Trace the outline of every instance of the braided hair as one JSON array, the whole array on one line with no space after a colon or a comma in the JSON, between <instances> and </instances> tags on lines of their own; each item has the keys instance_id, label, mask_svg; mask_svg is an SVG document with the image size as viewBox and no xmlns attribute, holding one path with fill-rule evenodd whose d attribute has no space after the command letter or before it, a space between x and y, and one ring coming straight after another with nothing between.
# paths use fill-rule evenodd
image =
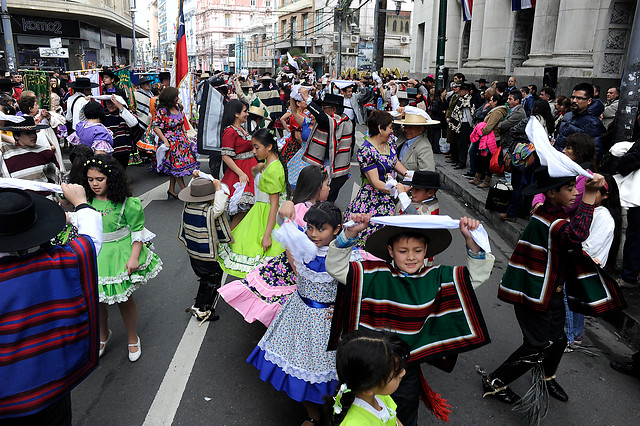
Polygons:
<instances>
[{"instance_id":1,"label":"braided hair","mask_svg":"<svg viewBox=\"0 0 640 426\"><path fill-rule=\"evenodd\" d=\"M270 151L277 155L278 159L282 165L284 170L285 178L286 194L288 200L291 196L291 187L289 183L287 163L286 159L282 156L277 143L273 130L263 128L258 130L252 135L252 139L256 140L265 147L269 148L271 145Z\"/></svg>"},{"instance_id":2,"label":"braided hair","mask_svg":"<svg viewBox=\"0 0 640 426\"><path fill-rule=\"evenodd\" d=\"M93 169L107 176L107 199L115 203L121 203L125 202L126 198L132 196L129 178L118 161L111 156L102 154L103 155L97 155L85 162L83 173L84 178L82 184L84 187L88 201L92 201L95 195L88 182L87 177L88 170Z\"/></svg>"},{"instance_id":3,"label":"braided hair","mask_svg":"<svg viewBox=\"0 0 640 426\"><path fill-rule=\"evenodd\" d=\"M329 425L339 425L344 419L355 399L357 393L367 391L379 386L383 386L393 378L399 375L405 367L410 351L409 346L395 334L388 332L363 329L353 331L344 337L337 348L336 357L336 367L339 381L339 385L335 397L326 397L323 412L324 416L323 423Z\"/></svg>"}]
</instances>

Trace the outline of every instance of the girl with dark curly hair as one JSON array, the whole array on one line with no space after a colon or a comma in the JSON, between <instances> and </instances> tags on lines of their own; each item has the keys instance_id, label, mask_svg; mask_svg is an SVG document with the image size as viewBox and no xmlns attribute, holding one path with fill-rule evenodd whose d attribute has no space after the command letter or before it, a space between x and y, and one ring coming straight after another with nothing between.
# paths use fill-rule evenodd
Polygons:
<instances>
[{"instance_id":1,"label":"girl with dark curly hair","mask_svg":"<svg viewBox=\"0 0 640 426\"><path fill-rule=\"evenodd\" d=\"M130 361L135 362L141 355L140 339L137 334L137 307L131 295L138 287L157 275L162 268L162 261L145 244L156 236L144 227L144 212L139 198L131 196L128 177L118 162L109 155L97 155L84 164L84 185L89 204L102 214L103 224L103 245L97 260L100 309L100 357L104 352L112 334L108 327L108 305L117 304L128 335L128 356Z\"/></svg>"}]
</instances>

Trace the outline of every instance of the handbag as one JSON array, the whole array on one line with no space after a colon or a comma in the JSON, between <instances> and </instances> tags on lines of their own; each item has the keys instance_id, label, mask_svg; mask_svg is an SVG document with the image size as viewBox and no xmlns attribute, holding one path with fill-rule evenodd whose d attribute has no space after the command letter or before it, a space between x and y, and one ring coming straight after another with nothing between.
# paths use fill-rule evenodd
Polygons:
<instances>
[{"instance_id":1,"label":"handbag","mask_svg":"<svg viewBox=\"0 0 640 426\"><path fill-rule=\"evenodd\" d=\"M489 169L492 174L494 174L498 175L504 172L504 163L501 163L501 159L502 151L499 147L492 155L490 160Z\"/></svg>"},{"instance_id":2,"label":"handbag","mask_svg":"<svg viewBox=\"0 0 640 426\"><path fill-rule=\"evenodd\" d=\"M529 142L528 143L518 142L512 147L514 148L509 150L510 154L511 166L516 169L522 171L524 170L533 163L535 159L535 155L532 155L535 150L533 143Z\"/></svg>"},{"instance_id":3,"label":"handbag","mask_svg":"<svg viewBox=\"0 0 640 426\"><path fill-rule=\"evenodd\" d=\"M447 138L443 137L439 139L439 141L440 153L445 154L449 152L450 150L450 145L447 141Z\"/></svg>"},{"instance_id":4,"label":"handbag","mask_svg":"<svg viewBox=\"0 0 640 426\"><path fill-rule=\"evenodd\" d=\"M503 213L505 213L511 199L512 190L508 188L506 184L502 183L495 183L489 190L485 205L485 208L488 210Z\"/></svg>"}]
</instances>

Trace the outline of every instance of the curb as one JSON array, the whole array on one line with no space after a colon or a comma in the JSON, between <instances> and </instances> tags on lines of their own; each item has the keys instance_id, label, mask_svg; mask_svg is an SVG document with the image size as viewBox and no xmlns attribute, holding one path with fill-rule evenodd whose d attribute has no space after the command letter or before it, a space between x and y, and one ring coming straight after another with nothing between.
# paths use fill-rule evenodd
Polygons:
<instances>
[{"instance_id":1,"label":"curb","mask_svg":"<svg viewBox=\"0 0 640 426\"><path fill-rule=\"evenodd\" d=\"M468 205L478 212L482 220L492 225L503 240L510 244L511 248L505 252L510 253L517 243L522 232L527 224L527 220L519 218L516 222L505 222L499 218L499 213L487 210L484 206L489 190L478 188L474 185L468 183L469 179L461 176L469 169L455 170L446 161L443 154L434 154L436 166L436 170L440 175L442 184L447 186ZM626 339L636 348L640 348L640 288L636 289L621 289L629 308L601 317L614 327L619 335ZM494 177L492 184L497 181Z\"/></svg>"}]
</instances>

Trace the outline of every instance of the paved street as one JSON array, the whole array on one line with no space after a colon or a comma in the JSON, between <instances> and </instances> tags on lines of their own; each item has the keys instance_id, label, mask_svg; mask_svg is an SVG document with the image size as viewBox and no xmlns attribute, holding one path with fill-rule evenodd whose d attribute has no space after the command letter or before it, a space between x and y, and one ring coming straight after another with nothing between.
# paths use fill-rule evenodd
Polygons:
<instances>
[{"instance_id":1,"label":"paved street","mask_svg":"<svg viewBox=\"0 0 640 426\"><path fill-rule=\"evenodd\" d=\"M139 329L143 351L142 359L134 364L128 361L126 355L126 336L117 308L110 308L110 326L114 334L107 350L95 372L72 392L75 425L194 425L299 425L306 416L303 407L258 379L257 370L244 361L266 329L260 324L247 324L240 315L222 301L218 307L221 320L199 326L183 310L192 304L197 286L196 278L191 270L186 253L176 238L182 205L178 200L166 200L166 178L146 172L146 165L128 168L136 195L145 195L146 226L157 234L154 247L164 263L164 271L134 294L139 310ZM451 424L521 424L521 416L499 402L481 398L482 392L477 366L493 369L520 343L521 336L511 307L496 299L497 285L512 249L498 237L494 229L488 228L496 263L491 279L477 290L492 340L491 344L473 352L462 354L453 373L448 374L425 365L424 371L433 389L447 398L452 407ZM593 424L622 425L637 424L640 412L637 402L640 395L640 381L617 373L607 366L612 354L627 355L633 352L599 321L589 320L584 344L594 344L606 354L592 358L580 353L565 354L557 378L571 396L567 404L552 400L546 424ZM448 194L440 192L441 213L456 217L475 213ZM436 259L445 264L462 264L463 238L455 231L453 245ZM343 189L337 204L344 209L358 179L356 166L351 168L354 176ZM528 388L529 375L514 383L514 389L521 394ZM420 424L432 424L438 421L422 407Z\"/></svg>"}]
</instances>

